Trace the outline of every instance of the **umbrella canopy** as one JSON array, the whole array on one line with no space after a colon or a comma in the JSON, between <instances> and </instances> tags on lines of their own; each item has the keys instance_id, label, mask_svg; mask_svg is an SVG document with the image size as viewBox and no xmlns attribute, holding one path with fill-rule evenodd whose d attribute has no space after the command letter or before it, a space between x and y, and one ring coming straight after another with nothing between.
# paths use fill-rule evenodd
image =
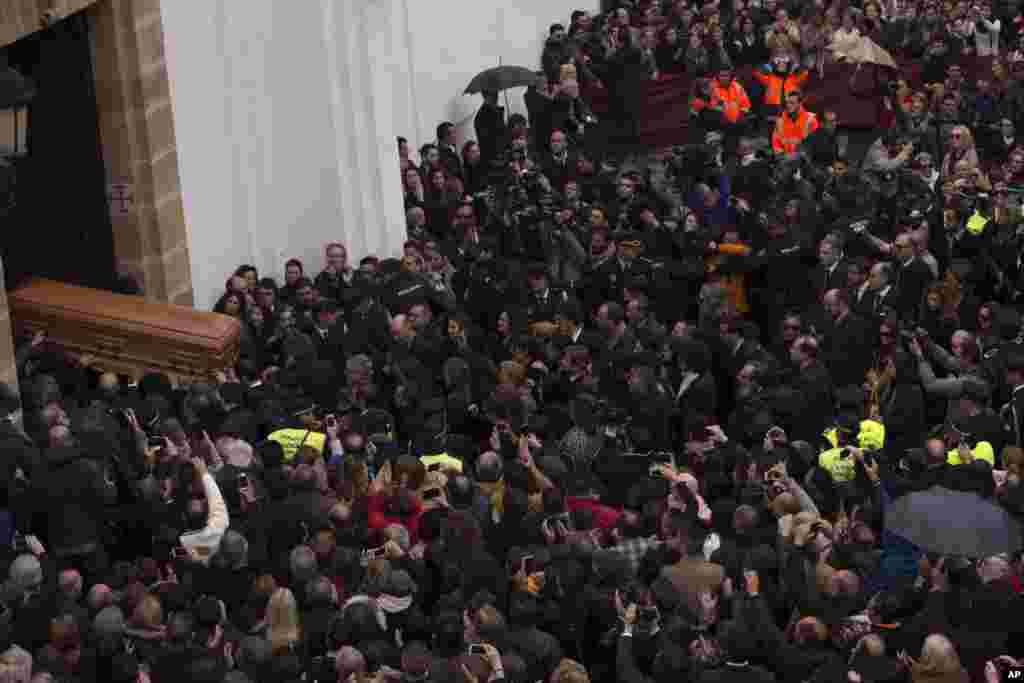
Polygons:
<instances>
[{"instance_id":1,"label":"umbrella canopy","mask_svg":"<svg viewBox=\"0 0 1024 683\"><path fill-rule=\"evenodd\" d=\"M873 64L893 68L898 68L897 63L890 53L865 35L857 38L845 41L836 41L830 47L837 59L843 59L858 64Z\"/></svg>"},{"instance_id":2,"label":"umbrella canopy","mask_svg":"<svg viewBox=\"0 0 1024 683\"><path fill-rule=\"evenodd\" d=\"M537 73L524 67L508 65L502 65L485 70L476 75L465 89L464 94L472 94L487 91L501 91L512 88L535 85L539 78Z\"/></svg>"},{"instance_id":3,"label":"umbrella canopy","mask_svg":"<svg viewBox=\"0 0 1024 683\"><path fill-rule=\"evenodd\" d=\"M895 501L886 511L886 529L928 552L977 558L983 558L1002 553L1018 552L1022 544L1020 525L1001 507L973 493L954 491L938 486L925 491L911 493Z\"/></svg>"}]
</instances>

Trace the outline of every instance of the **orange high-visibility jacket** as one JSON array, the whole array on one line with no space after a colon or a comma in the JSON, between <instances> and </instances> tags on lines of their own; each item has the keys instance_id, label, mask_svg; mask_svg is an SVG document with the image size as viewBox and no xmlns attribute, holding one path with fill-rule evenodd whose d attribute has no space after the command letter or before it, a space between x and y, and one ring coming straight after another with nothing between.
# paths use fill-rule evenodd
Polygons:
<instances>
[{"instance_id":1,"label":"orange high-visibility jacket","mask_svg":"<svg viewBox=\"0 0 1024 683\"><path fill-rule=\"evenodd\" d=\"M728 87L722 87L716 79L712 85L712 107L720 107L725 118L731 123L736 123L742 114L747 114L751 108L750 100L743 86L737 81L733 80Z\"/></svg>"},{"instance_id":2,"label":"orange high-visibility jacket","mask_svg":"<svg viewBox=\"0 0 1024 683\"><path fill-rule=\"evenodd\" d=\"M801 142L817 129L819 124L815 115L801 107L792 119L789 114L784 112L777 118L775 127L772 136L772 148L777 153L785 153L790 154L795 153Z\"/></svg>"},{"instance_id":3,"label":"orange high-visibility jacket","mask_svg":"<svg viewBox=\"0 0 1024 683\"><path fill-rule=\"evenodd\" d=\"M766 66L765 69L758 69L754 70L754 76L765 88L763 99L764 104L770 105L781 106L785 95L795 90L799 90L801 85L806 81L809 75L807 71L802 69L782 75L776 74Z\"/></svg>"}]
</instances>

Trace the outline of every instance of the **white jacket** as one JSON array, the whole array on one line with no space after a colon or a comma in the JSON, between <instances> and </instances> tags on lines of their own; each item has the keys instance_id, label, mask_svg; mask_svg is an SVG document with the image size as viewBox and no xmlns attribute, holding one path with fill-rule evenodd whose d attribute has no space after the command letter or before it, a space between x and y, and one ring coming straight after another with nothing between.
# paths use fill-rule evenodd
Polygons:
<instances>
[{"instance_id":1,"label":"white jacket","mask_svg":"<svg viewBox=\"0 0 1024 683\"><path fill-rule=\"evenodd\" d=\"M208 506L208 516L206 526L200 530L184 534L180 538L181 544L189 553L193 561L204 564L208 564L213 555L217 552L221 539L229 525L229 516L227 508L219 488L211 474L205 473L202 479Z\"/></svg>"}]
</instances>

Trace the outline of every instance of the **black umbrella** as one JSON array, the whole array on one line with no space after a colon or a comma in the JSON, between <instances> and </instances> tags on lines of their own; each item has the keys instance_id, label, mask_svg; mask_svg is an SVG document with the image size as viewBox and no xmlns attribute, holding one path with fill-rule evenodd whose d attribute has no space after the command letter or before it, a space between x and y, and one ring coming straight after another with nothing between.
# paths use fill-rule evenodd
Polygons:
<instances>
[{"instance_id":1,"label":"black umbrella","mask_svg":"<svg viewBox=\"0 0 1024 683\"><path fill-rule=\"evenodd\" d=\"M946 555L956 555L974 558L983 558L1002 553L1015 553L1022 547L1021 527L1010 514L996 504L973 493L954 491L936 485L928 490L909 494L897 500L886 511L886 529L926 551Z\"/></svg>"},{"instance_id":2,"label":"black umbrella","mask_svg":"<svg viewBox=\"0 0 1024 683\"><path fill-rule=\"evenodd\" d=\"M503 65L484 70L475 76L465 90L463 94L473 94L486 91L501 91L513 88L533 85L537 83L539 77L537 73L524 67L508 65Z\"/></svg>"}]
</instances>

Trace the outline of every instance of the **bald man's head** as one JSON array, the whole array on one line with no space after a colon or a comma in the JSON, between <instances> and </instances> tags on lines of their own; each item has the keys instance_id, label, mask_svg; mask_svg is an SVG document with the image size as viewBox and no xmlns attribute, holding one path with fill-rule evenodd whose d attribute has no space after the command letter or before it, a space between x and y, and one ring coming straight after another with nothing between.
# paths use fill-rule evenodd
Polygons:
<instances>
[{"instance_id":1,"label":"bald man's head","mask_svg":"<svg viewBox=\"0 0 1024 683\"><path fill-rule=\"evenodd\" d=\"M120 384L117 374L108 372L101 375L98 381L98 386L102 391L110 393L116 392Z\"/></svg>"},{"instance_id":2,"label":"bald man's head","mask_svg":"<svg viewBox=\"0 0 1024 683\"><path fill-rule=\"evenodd\" d=\"M98 612L105 608L113 605L113 591L107 584L96 584L90 590L87 597L87 602L90 609L94 612Z\"/></svg>"}]
</instances>

